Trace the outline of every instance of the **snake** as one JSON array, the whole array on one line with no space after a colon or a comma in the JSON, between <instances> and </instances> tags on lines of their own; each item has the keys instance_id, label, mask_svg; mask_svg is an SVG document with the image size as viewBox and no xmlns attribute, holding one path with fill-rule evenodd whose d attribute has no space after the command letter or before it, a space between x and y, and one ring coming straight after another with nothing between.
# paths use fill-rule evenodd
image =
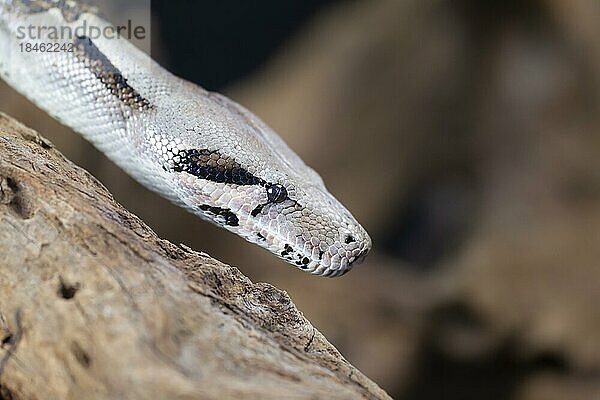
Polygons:
<instances>
[{"instance_id":1,"label":"snake","mask_svg":"<svg viewBox=\"0 0 600 400\"><path fill-rule=\"evenodd\" d=\"M364 260L372 245L369 235L354 217L327 189L320 175L304 163L274 130L246 108L220 94L206 90L169 72L123 36L78 34L76 28L83 25L109 32L115 27L94 8L81 2L69 0L0 0L0 76L6 83L56 120L72 129L92 144L124 171L144 186L190 212L264 248L291 265L318 276L334 277L342 275ZM43 35L31 35L30 27L44 27Z\"/></svg>"}]
</instances>

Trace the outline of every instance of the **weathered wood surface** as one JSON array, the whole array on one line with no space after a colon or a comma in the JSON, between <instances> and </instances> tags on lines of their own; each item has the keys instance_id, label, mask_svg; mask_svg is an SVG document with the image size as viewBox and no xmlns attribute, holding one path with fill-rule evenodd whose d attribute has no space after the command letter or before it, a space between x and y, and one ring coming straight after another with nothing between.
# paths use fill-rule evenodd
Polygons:
<instances>
[{"instance_id":1,"label":"weathered wood surface","mask_svg":"<svg viewBox=\"0 0 600 400\"><path fill-rule=\"evenodd\" d=\"M66 159L38 134L0 113L0 399L145 399L304 398L317 399L388 398L386 393L345 360L335 348L298 311L286 293L268 284L253 283L237 270L205 255L161 239L141 221L119 205L95 178Z\"/></svg>"}]
</instances>

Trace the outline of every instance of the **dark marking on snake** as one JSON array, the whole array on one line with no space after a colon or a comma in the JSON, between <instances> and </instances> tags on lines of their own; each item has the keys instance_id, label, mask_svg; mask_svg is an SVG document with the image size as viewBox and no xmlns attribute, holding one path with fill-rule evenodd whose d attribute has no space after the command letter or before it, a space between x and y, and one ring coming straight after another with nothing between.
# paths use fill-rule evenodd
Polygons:
<instances>
[{"instance_id":1,"label":"dark marking on snake","mask_svg":"<svg viewBox=\"0 0 600 400\"><path fill-rule=\"evenodd\" d=\"M236 161L227 156L222 155L217 151L205 149L189 149L187 150L181 150L173 156L173 170L176 172L185 172L204 179L219 183L235 184L240 185L266 185L265 181L253 175L240 166Z\"/></svg>"},{"instance_id":2,"label":"dark marking on snake","mask_svg":"<svg viewBox=\"0 0 600 400\"><path fill-rule=\"evenodd\" d=\"M102 83L105 87L125 105L134 110L141 111L149 110L154 108L148 100L143 97L132 87L128 83L126 79L118 68L114 66L111 62L100 50L88 36L77 36L74 41L74 46L73 53Z\"/></svg>"},{"instance_id":3,"label":"dark marking on snake","mask_svg":"<svg viewBox=\"0 0 600 400\"><path fill-rule=\"evenodd\" d=\"M256 208L252 210L251 214L254 218L255 217L261 212L265 205L263 204L259 204Z\"/></svg>"},{"instance_id":4,"label":"dark marking on snake","mask_svg":"<svg viewBox=\"0 0 600 400\"><path fill-rule=\"evenodd\" d=\"M259 240L264 241L266 241L266 238L260 233L258 233L256 234L259 239Z\"/></svg>"},{"instance_id":5,"label":"dark marking on snake","mask_svg":"<svg viewBox=\"0 0 600 400\"><path fill-rule=\"evenodd\" d=\"M199 205L200 210L201 210L212 214L218 218L222 218L225 224L229 226L239 226L239 220L237 216L232 212L228 209L216 207L208 205Z\"/></svg>"},{"instance_id":6,"label":"dark marking on snake","mask_svg":"<svg viewBox=\"0 0 600 400\"><path fill-rule=\"evenodd\" d=\"M282 258L283 257L286 257L291 253L293 252L293 247L286 243L284 247L284 249L281 253Z\"/></svg>"}]
</instances>

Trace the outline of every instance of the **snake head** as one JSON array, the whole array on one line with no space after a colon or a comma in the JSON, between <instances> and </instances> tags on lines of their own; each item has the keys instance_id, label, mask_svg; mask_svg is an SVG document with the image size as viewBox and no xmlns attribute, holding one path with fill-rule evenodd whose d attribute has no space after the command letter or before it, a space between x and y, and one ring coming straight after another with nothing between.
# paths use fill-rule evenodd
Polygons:
<instances>
[{"instance_id":1,"label":"snake head","mask_svg":"<svg viewBox=\"0 0 600 400\"><path fill-rule=\"evenodd\" d=\"M292 179L290 184L286 187L282 185L285 196L280 194L279 201L259 203L251 213L252 221L258 233L255 238L246 236L247 239L265 247L279 257L305 271L322 276L341 276L363 260L371 248L371 240L368 234L354 218L323 186Z\"/></svg>"},{"instance_id":2,"label":"snake head","mask_svg":"<svg viewBox=\"0 0 600 400\"><path fill-rule=\"evenodd\" d=\"M163 154L159 160L165 175L164 181L171 186L172 199L192 212L261 246L287 262L307 272L324 276L340 276L365 259L371 247L371 238L349 211L328 192L320 176L297 156L274 131L249 111L221 95L202 91L194 97L200 99L186 110L188 122L185 128L151 135L152 154ZM156 126L176 126L177 121L169 121L172 116L164 115L165 120Z\"/></svg>"}]
</instances>

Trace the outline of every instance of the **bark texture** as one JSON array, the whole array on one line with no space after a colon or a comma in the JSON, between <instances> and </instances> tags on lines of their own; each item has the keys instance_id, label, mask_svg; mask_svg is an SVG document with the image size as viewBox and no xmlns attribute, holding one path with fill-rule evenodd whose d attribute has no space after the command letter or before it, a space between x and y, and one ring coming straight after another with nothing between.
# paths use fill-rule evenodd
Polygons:
<instances>
[{"instance_id":1,"label":"bark texture","mask_svg":"<svg viewBox=\"0 0 600 400\"><path fill-rule=\"evenodd\" d=\"M143 399L304 398L317 399L388 398L387 394L355 368L298 311L286 293L266 283L253 283L236 269L188 248L161 239L139 219L120 206L97 180L56 151L48 141L5 115L0 113L0 399Z\"/></svg>"}]
</instances>

